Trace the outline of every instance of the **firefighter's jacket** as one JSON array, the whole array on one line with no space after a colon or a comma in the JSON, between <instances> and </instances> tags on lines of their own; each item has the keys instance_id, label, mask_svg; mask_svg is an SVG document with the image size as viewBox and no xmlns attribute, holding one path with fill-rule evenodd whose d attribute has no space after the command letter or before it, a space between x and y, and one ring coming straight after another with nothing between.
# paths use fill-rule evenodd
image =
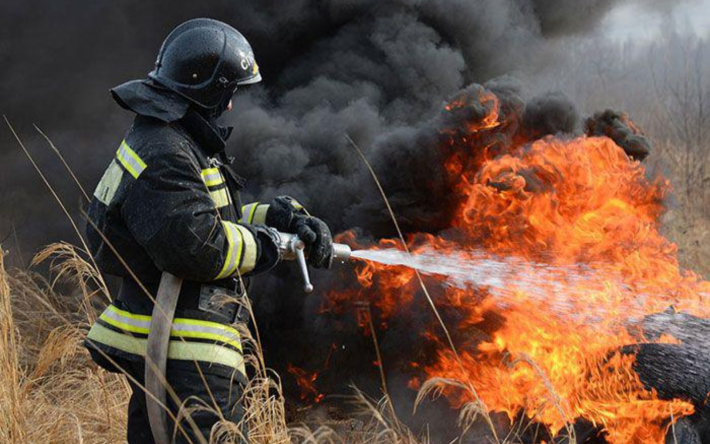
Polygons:
<instances>
[{"instance_id":1,"label":"firefighter's jacket","mask_svg":"<svg viewBox=\"0 0 710 444\"><path fill-rule=\"evenodd\" d=\"M255 203L240 207L239 190L244 182L225 164L224 141L217 131L197 113L189 110L179 120L167 122L158 118L139 114L119 147L95 190L88 214L87 238L91 252L102 272L124 278L119 295L101 315L88 334L86 344L97 362L111 370L120 359L139 360L144 358L153 304L146 292L155 298L162 271L184 278L172 331L168 359L194 365L195 360L213 370L245 374L239 333L231 324L239 320L239 306L223 295L239 298L249 276L269 269L275 263L263 260L274 243L262 242L256 225L265 223L269 205Z\"/></svg>"}]
</instances>

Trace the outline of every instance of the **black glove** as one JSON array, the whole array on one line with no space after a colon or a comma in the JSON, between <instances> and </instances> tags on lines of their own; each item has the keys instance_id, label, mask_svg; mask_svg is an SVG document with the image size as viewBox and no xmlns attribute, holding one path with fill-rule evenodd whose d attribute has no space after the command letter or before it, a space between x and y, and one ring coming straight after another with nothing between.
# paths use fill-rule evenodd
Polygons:
<instances>
[{"instance_id":1,"label":"black glove","mask_svg":"<svg viewBox=\"0 0 710 444\"><path fill-rule=\"evenodd\" d=\"M293 230L306 245L306 251L308 263L316 268L330 268L333 260L333 242L331 233L329 227L320 219L310 216L297 214L294 218Z\"/></svg>"},{"instance_id":2,"label":"black glove","mask_svg":"<svg viewBox=\"0 0 710 444\"><path fill-rule=\"evenodd\" d=\"M266 225L274 228L280 231L294 233L293 228L296 214L307 215L307 214L302 205L290 196L281 196L276 198L270 203L266 218Z\"/></svg>"},{"instance_id":3,"label":"black glove","mask_svg":"<svg viewBox=\"0 0 710 444\"><path fill-rule=\"evenodd\" d=\"M300 203L290 196L281 196L274 199L270 204L266 219L266 224L282 232L295 233L306 245L306 253L308 257L308 263L316 268L331 268L333 257L332 236L328 227L323 221L308 214Z\"/></svg>"}]
</instances>

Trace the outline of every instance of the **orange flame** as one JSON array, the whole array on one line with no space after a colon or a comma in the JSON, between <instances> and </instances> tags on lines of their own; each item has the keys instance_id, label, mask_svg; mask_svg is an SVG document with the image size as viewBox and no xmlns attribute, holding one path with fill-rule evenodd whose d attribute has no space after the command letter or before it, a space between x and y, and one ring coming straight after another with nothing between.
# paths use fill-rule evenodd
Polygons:
<instances>
[{"instance_id":1,"label":"orange flame","mask_svg":"<svg viewBox=\"0 0 710 444\"><path fill-rule=\"evenodd\" d=\"M287 371L293 375L301 392L300 397L301 401L320 403L324 397L324 395L318 391L315 384L320 373L319 371L309 372L304 369L295 366L289 363L287 366Z\"/></svg>"},{"instance_id":2,"label":"orange flame","mask_svg":"<svg viewBox=\"0 0 710 444\"><path fill-rule=\"evenodd\" d=\"M662 443L668 418L693 414L693 405L682 400L660 400L655 392L645 389L633 367L635 356L618 352L625 345L650 342L630 326L644 316L666 310L670 306L704 318L710 316L710 305L701 295L710 293L710 284L678 266L676 246L658 232L663 198L669 188L666 180L649 180L641 163L632 160L610 139L604 137L564 139L549 137L526 144L509 142L504 154L489 151L493 138L488 132L503 124L498 99L491 93L480 88L478 96L487 113L475 122L467 122L463 135L445 132L446 170L460 203L454 211L451 229L444 235L415 234L408 240L414 252L424 247L443 252L481 249L497 255L556 266L583 265L590 274L603 277L602 282L572 281L562 274L538 285L537 292L555 298L561 284L574 287L575 298L566 300L568 313L594 317L594 323L564 316L511 282L511 295L503 307L483 288L460 289L442 285L438 306L455 308L461 319L455 327L462 366L443 341L431 363L414 363L423 369L423 378L413 378L409 385L416 387L421 379L441 377L473 383L488 410L507 413L511 419L522 413L547 426L552 434L581 417L605 429L609 443ZM377 308L382 319L406 314L420 288L413 270L365 262L356 272L361 289L328 295L328 310L339 310L346 301L365 300ZM446 112L456 112L470 103L460 96L445 107ZM469 395L450 391L446 394L455 406L470 400ZM505 320L493 329L483 321L492 313ZM435 326L423 334L426 340L438 342ZM395 240L383 240L376 248L398 248ZM666 334L655 342L678 342ZM428 282L444 281L444 277L427 277Z\"/></svg>"}]
</instances>

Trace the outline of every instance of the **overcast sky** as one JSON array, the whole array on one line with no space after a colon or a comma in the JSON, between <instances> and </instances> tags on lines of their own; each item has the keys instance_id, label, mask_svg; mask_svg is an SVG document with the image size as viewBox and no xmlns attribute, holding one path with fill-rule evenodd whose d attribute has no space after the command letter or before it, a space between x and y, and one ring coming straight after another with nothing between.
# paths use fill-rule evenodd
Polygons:
<instances>
[{"instance_id":1,"label":"overcast sky","mask_svg":"<svg viewBox=\"0 0 710 444\"><path fill-rule=\"evenodd\" d=\"M658 9L654 9L643 6L644 0L633 3L625 3L614 10L609 14L600 27L601 32L613 38L622 39L651 39L664 31L664 18L672 18L680 30L690 27L699 35L710 38L710 0L688 0L672 9L672 12L662 12ZM671 3L676 3L676 0L665 0Z\"/></svg>"}]
</instances>

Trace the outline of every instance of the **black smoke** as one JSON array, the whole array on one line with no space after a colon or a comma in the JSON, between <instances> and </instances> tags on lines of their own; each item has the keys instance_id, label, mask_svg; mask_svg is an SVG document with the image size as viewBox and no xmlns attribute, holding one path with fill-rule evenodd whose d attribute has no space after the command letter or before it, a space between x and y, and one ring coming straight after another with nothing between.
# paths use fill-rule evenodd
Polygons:
<instances>
[{"instance_id":1,"label":"black smoke","mask_svg":"<svg viewBox=\"0 0 710 444\"><path fill-rule=\"evenodd\" d=\"M367 229L374 213L381 212L373 226L383 225L387 218L362 173L364 169L343 137L349 133L373 160L389 167L388 178L394 188L438 181L431 136L423 128L430 127L444 100L473 82L481 83L508 72L533 69L553 57L549 39L590 30L617 1L437 0L260 1L217 0L204 5L199 2L77 0L66 5L46 0L7 0L0 5L0 58L4 67L0 79L0 111L13 121L71 208L78 208L78 195L60 166L31 127L34 122L55 141L90 192L132 117L114 105L106 90L128 79L143 77L150 70L162 38L179 22L201 15L222 19L240 29L252 42L265 78L263 85L244 91L237 100L237 110L228 120L237 127L229 147L237 159L237 168L250 179L250 194L270 197L282 193L299 195L315 213L324 215L337 230L359 225ZM14 227L27 251L62 236L74 241L57 206L38 180L5 127L0 133L1 239L6 239ZM394 197L404 205L416 205L423 195L406 196L406 191Z\"/></svg>"},{"instance_id":2,"label":"black smoke","mask_svg":"<svg viewBox=\"0 0 710 444\"><path fill-rule=\"evenodd\" d=\"M255 2L232 0L195 1L183 0L74 0L68 3L46 0L4 0L0 5L0 111L12 121L78 220L81 197L57 160L31 126L35 122L60 148L90 194L133 117L113 104L107 89L126 80L143 77L150 71L162 39L178 23L199 16L220 19L238 28L252 43L265 81L239 93L228 122L236 127L228 146L238 172L249 179L245 199L293 195L338 231L356 227L373 236L393 235L393 228L379 194L361 161L345 139L346 134L357 142L379 175L406 230L434 232L446 226L446 209L452 204L438 146L441 129L457 125L440 113L444 102L481 84L501 96L512 126L499 133L501 139L522 132L531 137L581 130L576 109L563 95L552 94L530 99L523 88L504 74L529 71L563 58L553 41L590 31L619 0L262 0ZM378 373L369 365L365 371L355 350L370 350L368 340L346 334L353 318L327 319L318 316L318 294L306 300L293 283L299 276L285 266L279 276L260 280L254 291L269 361L281 371L287 361L316 368L333 341L346 346L338 380L353 380L375 390ZM0 131L0 242L13 247L14 232L27 254L44 244L62 239L77 242L65 218L24 157L5 126ZM404 320L382 339L385 353L400 355L403 335L412 331L412 323ZM329 281L329 273L314 274L316 286ZM405 368L394 368L392 380L401 381ZM330 391L345 391L345 387L331 387Z\"/></svg>"}]
</instances>

